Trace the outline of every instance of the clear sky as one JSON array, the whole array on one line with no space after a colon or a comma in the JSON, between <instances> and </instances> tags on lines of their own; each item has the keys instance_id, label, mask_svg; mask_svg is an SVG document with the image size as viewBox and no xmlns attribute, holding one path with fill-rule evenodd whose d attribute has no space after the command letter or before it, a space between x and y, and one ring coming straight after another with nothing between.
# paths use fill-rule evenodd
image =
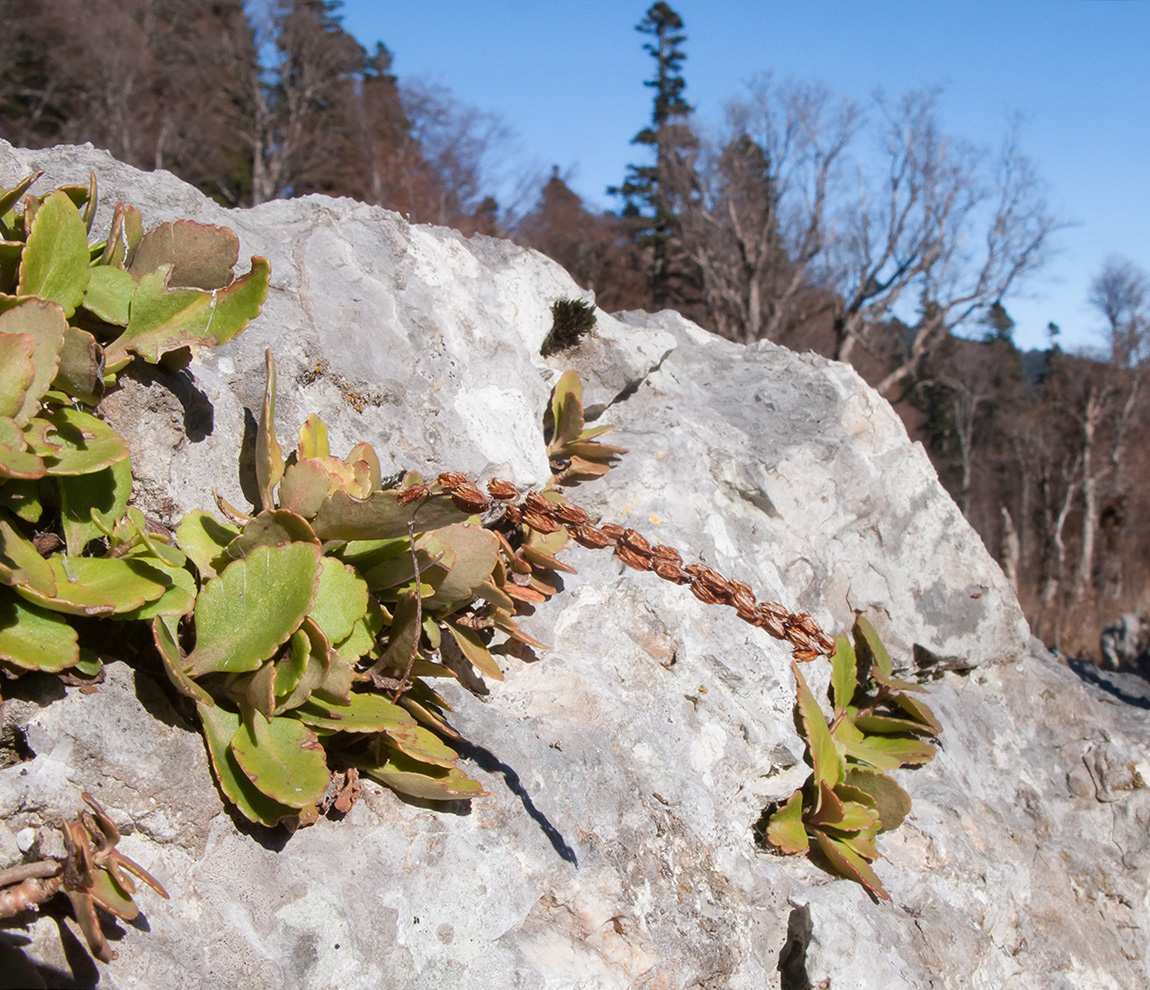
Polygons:
<instances>
[{"instance_id":1,"label":"clear sky","mask_svg":"<svg viewBox=\"0 0 1150 990\"><path fill-rule=\"evenodd\" d=\"M1049 201L1060 217L1075 224L1058 236L1061 253L1006 306L1017 322L1015 339L1024 348L1045 346L1048 321L1061 325L1065 347L1101 344L1100 322L1086 304L1090 281L1110 254L1121 254L1150 270L1150 0L680 0L671 4L685 20L687 97L702 125L721 123L724 103L752 76L770 70L776 79L821 79L836 92L864 102L876 88L893 95L913 87L942 85L942 120L949 131L981 144L995 145L1004 133L1008 112L1023 114L1022 146L1049 185ZM461 101L499 113L515 132L515 163L546 174L556 164L591 207L616 208L604 190L621 179L639 151L629 141L650 118L652 59L640 47L646 39L634 30L650 3L641 0L345 0L344 25L368 48L381 40L393 54L395 74L450 87Z\"/></svg>"}]
</instances>

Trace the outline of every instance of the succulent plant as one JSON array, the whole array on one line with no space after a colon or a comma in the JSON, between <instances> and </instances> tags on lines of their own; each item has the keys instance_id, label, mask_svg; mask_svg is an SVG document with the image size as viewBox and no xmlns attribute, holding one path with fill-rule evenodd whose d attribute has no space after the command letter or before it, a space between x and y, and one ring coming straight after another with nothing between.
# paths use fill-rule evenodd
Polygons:
<instances>
[{"instance_id":1,"label":"succulent plant","mask_svg":"<svg viewBox=\"0 0 1150 990\"><path fill-rule=\"evenodd\" d=\"M248 819L266 826L309 824L330 809L349 811L366 776L419 801L463 801L486 793L459 767L447 702L430 682L458 677L463 663L493 680L503 676L490 646L495 635L546 648L517 625L515 616L557 593L570 567L557 557L569 542L609 550L626 565L688 588L699 601L732 607L737 617L792 645L798 691L797 721L810 749L812 776L766 823L767 840L787 853L819 849L836 870L886 897L872 867L877 833L897 826L910 804L905 792L883 771L930 760L939 726L910 683L893 677L891 660L866 620L855 622L855 644L828 636L810 615L757 599L749 586L622 526L596 523L564 490L604 475L624 449L598 440L611 426L586 426L579 376L569 370L556 383L544 425L553 478L544 490L524 493L500 479L481 485L454 471L385 488L374 448L359 442L344 458L331 454L324 422L309 415L286 456L275 428L276 370L270 351L255 447L257 502L248 513L217 500L223 520L203 510L189 512L172 532L131 505L133 478L128 443L98 416L98 403L131 362L231 340L259 313L268 288L269 263L253 256L248 274L235 276L239 244L233 231L179 220L144 234L140 212L119 204L106 240L88 243L97 203L95 180L35 197L27 192L39 173L0 193L0 672L12 677L31 671L98 677L102 661L82 644L77 617L146 622L166 676L199 716L211 765L223 797ZM132 918L133 874L167 895L147 873L115 850L119 836L99 805L85 793L93 813L64 826L68 857L62 865L40 862L0 874L1 917L65 891L96 957L115 958L99 928L95 906ZM833 721L828 725L797 664L832 654ZM556 305L555 326L576 339L594 323L593 307Z\"/></svg>"},{"instance_id":2,"label":"succulent plant","mask_svg":"<svg viewBox=\"0 0 1150 990\"><path fill-rule=\"evenodd\" d=\"M908 765L920 765L932 759L936 748L921 737L937 737L942 728L926 703L911 695L925 691L917 683L895 678L890 657L871 624L860 615L853 626L854 646L846 636L836 638L830 687L834 716L829 724L796 663L792 665L797 687L796 723L807 744L812 771L804 785L766 817L766 842L787 854L811 852L812 844L836 872L863 885L883 900L889 896L870 863L881 856L875 842L877 834L897 828L911 808L911 797L885 771Z\"/></svg>"},{"instance_id":3,"label":"succulent plant","mask_svg":"<svg viewBox=\"0 0 1150 990\"><path fill-rule=\"evenodd\" d=\"M140 214L129 206L118 205L107 240L88 244L96 203L95 177L87 186L66 186L37 198L27 192L39 173L0 193L0 667L11 675L26 670L95 672L98 664L81 646L67 615L142 618L190 609L193 591L181 554L162 533L150 533L142 515L128 508L132 478L128 443L95 414L94 407L134 356L154 363L168 351L231 340L258 313L267 290L267 260L253 257L249 274L234 277L239 242L230 230L181 221L144 234ZM59 514L61 540L36 529ZM105 541L103 553L85 555L93 540Z\"/></svg>"}]
</instances>

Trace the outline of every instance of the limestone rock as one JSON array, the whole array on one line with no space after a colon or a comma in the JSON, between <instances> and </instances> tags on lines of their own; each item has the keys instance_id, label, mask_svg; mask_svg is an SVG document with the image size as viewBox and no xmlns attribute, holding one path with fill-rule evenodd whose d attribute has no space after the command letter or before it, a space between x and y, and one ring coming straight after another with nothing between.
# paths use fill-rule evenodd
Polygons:
<instances>
[{"instance_id":1,"label":"limestone rock","mask_svg":"<svg viewBox=\"0 0 1150 990\"><path fill-rule=\"evenodd\" d=\"M162 879L173 900L140 895L148 926L112 928L120 959L101 968L102 986L495 987L1132 987L1145 985L1150 810L1147 711L1060 663L1032 642L1011 589L889 407L847 367L764 343L745 348L715 338L673 313L601 315L596 333L566 353L540 358L554 300L586 296L556 264L506 242L407 224L392 212L318 197L226 211L165 173L139 173L88 147L29 152L0 145L0 185L43 166L43 187L99 175L102 225L118 200L138 206L148 227L182 217L232 226L246 255L269 257L274 281L263 315L231 345L199 352L181 373L136 367L103 408L131 442L141 505L168 518L211 505L211 489L242 506L252 493L244 451L263 390L263 349L273 348L279 367L278 432L287 442L309 411L327 420L336 453L369 439L391 472L457 470L534 486L549 473L539 424L553 381L569 366L582 375L588 410L619 427L612 438L630 451L606 478L572 493L587 508L669 544L838 631L860 610L873 620L902 666L933 675L931 702L945 727L942 753L927 767L897 775L915 801L908 823L881 841L879 872L893 899L883 905L804 860L758 851L752 832L765 806L789 794L808 773L792 722L793 685L786 651L775 641L679 589L577 547L566 556L581 572L522 624L553 648L539 657L508 649L503 683L451 694L468 766L491 796L440 810L409 803L371 784L348 816L287 835L240 826L219 802L200 741L154 665L113 663L95 695L33 677L6 691L0 738L16 762L0 771L0 866L53 837L51 823L78 810L80 790L92 790L123 828L125 851ZM92 981L69 921L49 915L29 923L23 955L51 980ZM826 687L826 665L811 672L816 692Z\"/></svg>"}]
</instances>

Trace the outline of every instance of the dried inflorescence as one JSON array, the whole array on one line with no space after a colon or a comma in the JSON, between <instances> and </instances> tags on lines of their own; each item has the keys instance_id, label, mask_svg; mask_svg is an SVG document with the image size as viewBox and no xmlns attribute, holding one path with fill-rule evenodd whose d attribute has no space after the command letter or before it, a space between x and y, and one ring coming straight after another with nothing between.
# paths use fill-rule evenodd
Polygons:
<instances>
[{"instance_id":1,"label":"dried inflorescence","mask_svg":"<svg viewBox=\"0 0 1150 990\"><path fill-rule=\"evenodd\" d=\"M46 859L0 871L0 918L11 917L29 910L34 911L61 891L71 900L76 918L94 955L103 962L110 962L118 956L104 937L96 911L97 906L122 919L132 921L140 912L131 897L137 892L133 876L141 880L167 900L169 894L144 868L117 850L120 833L102 807L88 792L81 795L93 812L82 811L76 820L64 822L61 828L67 853L63 861Z\"/></svg>"},{"instance_id":2,"label":"dried inflorescence","mask_svg":"<svg viewBox=\"0 0 1150 990\"><path fill-rule=\"evenodd\" d=\"M459 508L478 513L492 508L492 499L501 500L505 519L546 537L564 528L578 544L591 549L613 548L615 557L633 569L652 572L664 580L689 587L693 595L704 603L731 606L739 618L792 645L796 661L809 662L834 652L835 642L808 613L793 613L777 602L758 601L748 584L726 578L710 566L699 563L684 565L682 554L675 547L651 543L638 531L611 523L594 526L586 510L562 498L538 492L520 493L513 484L495 479L486 485L493 498L484 497L475 483L459 472L440 473L437 482ZM429 492L424 485L400 493L401 502L409 491L418 491L418 498Z\"/></svg>"}]
</instances>

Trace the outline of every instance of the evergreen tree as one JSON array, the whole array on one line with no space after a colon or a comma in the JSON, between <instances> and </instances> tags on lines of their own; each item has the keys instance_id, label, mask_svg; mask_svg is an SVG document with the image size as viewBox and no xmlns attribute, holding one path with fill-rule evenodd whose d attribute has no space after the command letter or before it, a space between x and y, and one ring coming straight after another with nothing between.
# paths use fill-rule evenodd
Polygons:
<instances>
[{"instance_id":1,"label":"evergreen tree","mask_svg":"<svg viewBox=\"0 0 1150 990\"><path fill-rule=\"evenodd\" d=\"M655 90L651 123L635 136L632 143L654 150L654 164L631 164L622 186L608 188L609 194L622 196L625 202L621 215L630 223L636 243L651 250L651 274L652 296L656 309L666 303L671 295L672 265L672 233L678 211L677 202L691 194L691 168L688 155L695 142L689 127L691 108L683 96L686 84L680 70L686 56L680 47L686 39L682 18L666 2L656 2L635 29L653 39L642 47L656 60L656 74L644 83Z\"/></svg>"}]
</instances>

